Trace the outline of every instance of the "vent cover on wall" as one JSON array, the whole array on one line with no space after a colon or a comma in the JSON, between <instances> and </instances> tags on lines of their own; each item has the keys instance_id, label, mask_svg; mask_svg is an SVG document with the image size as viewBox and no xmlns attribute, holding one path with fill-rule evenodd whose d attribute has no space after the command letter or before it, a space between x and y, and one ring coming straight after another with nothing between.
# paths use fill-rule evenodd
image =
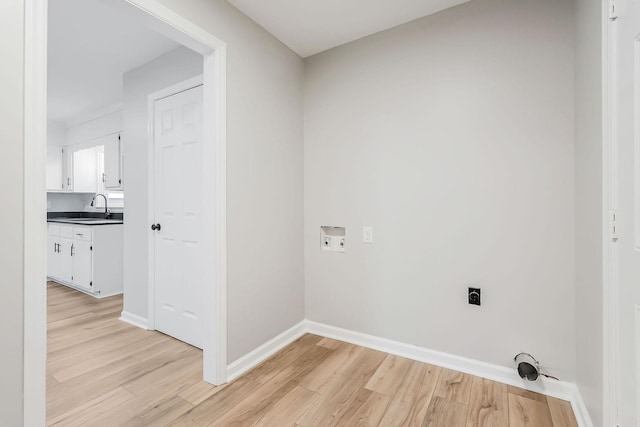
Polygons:
<instances>
[{"instance_id":1,"label":"vent cover on wall","mask_svg":"<svg viewBox=\"0 0 640 427\"><path fill-rule=\"evenodd\" d=\"M522 378L529 381L535 381L539 376L539 363L530 354L526 353L520 353L515 356L514 360L517 366L518 373L520 376Z\"/></svg>"}]
</instances>

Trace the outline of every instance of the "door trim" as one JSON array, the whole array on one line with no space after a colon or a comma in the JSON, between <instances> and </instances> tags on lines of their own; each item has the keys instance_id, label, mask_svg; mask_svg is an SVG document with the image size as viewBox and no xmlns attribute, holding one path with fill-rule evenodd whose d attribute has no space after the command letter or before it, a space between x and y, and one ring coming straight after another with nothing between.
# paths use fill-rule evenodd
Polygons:
<instances>
[{"instance_id":1,"label":"door trim","mask_svg":"<svg viewBox=\"0 0 640 427\"><path fill-rule=\"evenodd\" d=\"M204 201L203 210L214 213L214 221L204 221L203 234L210 237L204 240L204 253L212 258L213 262L205 264L204 274L210 286L205 286L205 303L204 310L205 334L203 353L203 380L216 385L225 383L227 378L227 283L226 188L226 73L227 47L225 43L212 34L191 22L154 0L120 0L114 4L128 13L140 19L141 23L148 26L181 44L203 55L203 116L211 119L203 122L203 159L215 167L204 170L203 179L213 187Z\"/></svg>"},{"instance_id":2,"label":"door trim","mask_svg":"<svg viewBox=\"0 0 640 427\"><path fill-rule=\"evenodd\" d=\"M46 251L46 178L47 56L47 0L24 0L24 92L24 185L23 189L24 265L24 331L23 381L24 391L23 418L25 427L44 425L46 421ZM227 355L227 269L226 236L226 72L227 50L226 43L154 0L117 0L109 3L115 7L119 7L139 19L141 24L150 26L163 34L203 55L205 89L203 111L211 119L204 130L204 139L215 143L206 145L205 155L215 166L209 177L216 188L204 207L215 213L215 221L207 231L215 237L210 250L214 259L208 273L216 278L206 297L206 339L203 359L204 379L214 384L226 383Z\"/></svg>"},{"instance_id":3,"label":"door trim","mask_svg":"<svg viewBox=\"0 0 640 427\"><path fill-rule=\"evenodd\" d=\"M603 311L603 368L602 372L603 396L603 426L618 426L619 386L620 371L619 366L619 317L618 247L610 234L610 214L617 206L617 145L614 118L616 108L615 89L615 22L609 19L609 2L603 0L602 5L602 148L602 198L603 275L602 307Z\"/></svg>"},{"instance_id":4,"label":"door trim","mask_svg":"<svg viewBox=\"0 0 640 427\"><path fill-rule=\"evenodd\" d=\"M147 159L148 183L148 219L147 224L152 224L156 222L153 208L155 204L155 135L154 131L155 113L154 105L156 101L202 85L203 85L203 75L199 75L168 87L148 95L147 108L147 127L148 133L147 137L148 153ZM148 233L148 309L147 328L151 330L155 330L155 293L156 289L155 282L155 233ZM210 236L204 236L205 239Z\"/></svg>"},{"instance_id":5,"label":"door trim","mask_svg":"<svg viewBox=\"0 0 640 427\"><path fill-rule=\"evenodd\" d=\"M46 265L47 261L46 190L47 76L47 33L48 15L47 0L25 0L24 8L24 144L23 171L24 175L23 202L23 224L24 230L23 267L24 276L23 291L24 298L23 327L23 426L40 426L46 423L46 382L47 332Z\"/></svg>"}]
</instances>

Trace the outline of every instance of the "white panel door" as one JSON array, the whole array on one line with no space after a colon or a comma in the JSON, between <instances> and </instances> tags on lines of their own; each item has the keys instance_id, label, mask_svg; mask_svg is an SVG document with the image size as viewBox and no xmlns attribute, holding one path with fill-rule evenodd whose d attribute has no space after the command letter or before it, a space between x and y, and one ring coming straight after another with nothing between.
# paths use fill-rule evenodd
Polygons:
<instances>
[{"instance_id":1,"label":"white panel door","mask_svg":"<svg viewBox=\"0 0 640 427\"><path fill-rule=\"evenodd\" d=\"M638 352L640 331L640 324L636 314L640 305L640 93L640 0L627 0L616 2L616 9L619 13L617 20L612 24L616 42L614 61L614 115L613 128L618 151L617 203L616 226L619 232L617 246L619 257L619 294L620 356L619 364L620 378L619 426L637 426L640 421L640 356Z\"/></svg>"},{"instance_id":2,"label":"white panel door","mask_svg":"<svg viewBox=\"0 0 640 427\"><path fill-rule=\"evenodd\" d=\"M155 259L154 263L155 291L155 329L200 348L203 346L203 263L201 241L203 215L202 208L202 102L203 96L202 85L156 101L154 107L154 218L160 229L155 229Z\"/></svg>"}]
</instances>

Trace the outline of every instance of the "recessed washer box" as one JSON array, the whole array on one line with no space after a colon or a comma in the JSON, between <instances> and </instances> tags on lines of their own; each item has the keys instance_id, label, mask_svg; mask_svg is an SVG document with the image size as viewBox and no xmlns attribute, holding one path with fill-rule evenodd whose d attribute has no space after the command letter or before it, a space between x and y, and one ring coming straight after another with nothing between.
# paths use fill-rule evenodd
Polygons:
<instances>
[{"instance_id":1,"label":"recessed washer box","mask_svg":"<svg viewBox=\"0 0 640 427\"><path fill-rule=\"evenodd\" d=\"M321 250L326 251L341 252L345 252L346 244L345 231L345 227L329 226L321 226L320 234L321 238L320 243Z\"/></svg>"}]
</instances>

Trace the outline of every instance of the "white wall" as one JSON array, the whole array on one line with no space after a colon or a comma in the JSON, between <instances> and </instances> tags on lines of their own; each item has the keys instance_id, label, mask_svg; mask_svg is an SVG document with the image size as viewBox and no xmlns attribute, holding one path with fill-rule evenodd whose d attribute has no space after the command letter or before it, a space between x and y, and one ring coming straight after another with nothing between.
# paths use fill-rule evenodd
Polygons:
<instances>
[{"instance_id":1,"label":"white wall","mask_svg":"<svg viewBox=\"0 0 640 427\"><path fill-rule=\"evenodd\" d=\"M513 356L522 350L532 353L550 373L570 382L575 376L574 264L573 30L571 1L542 0L517 1L477 0L305 59L305 243L306 311L308 319L500 365L513 367ZM324 225L347 226L347 251L343 254L319 251L319 227ZM482 287L482 307L467 305L467 285ZM374 244L362 244L362 225L373 225Z\"/></svg>"},{"instance_id":2,"label":"white wall","mask_svg":"<svg viewBox=\"0 0 640 427\"><path fill-rule=\"evenodd\" d=\"M3 282L0 303L0 336L2 340L2 349L0 358L0 426L21 426L23 418L23 304L24 282L23 270L24 264L23 249L24 245L23 236L24 231L23 214L23 163L24 135L23 131L24 47L24 1L0 2L0 57L4 58L0 71L0 115L2 122L0 129L0 141L2 141L2 155L0 159L0 197L4 205L0 212L0 234L2 241L0 248L0 268L2 272Z\"/></svg>"},{"instance_id":3,"label":"white wall","mask_svg":"<svg viewBox=\"0 0 640 427\"><path fill-rule=\"evenodd\" d=\"M73 145L85 143L94 139L118 132L123 131L123 111L119 108L114 111L97 112L75 122L69 123L66 138L66 145Z\"/></svg>"},{"instance_id":4,"label":"white wall","mask_svg":"<svg viewBox=\"0 0 640 427\"><path fill-rule=\"evenodd\" d=\"M574 0L575 21L576 79L575 93L576 121L575 165L576 169L576 240L575 244L576 258L576 381L594 424L603 426L603 324L602 301L603 292L602 189L602 22L602 5L598 2L583 0Z\"/></svg>"},{"instance_id":5,"label":"white wall","mask_svg":"<svg viewBox=\"0 0 640 427\"><path fill-rule=\"evenodd\" d=\"M85 193L63 193L47 192L47 211L52 212L66 212L83 211L86 209L88 211L94 210L89 208L89 206L94 195Z\"/></svg>"},{"instance_id":6,"label":"white wall","mask_svg":"<svg viewBox=\"0 0 640 427\"><path fill-rule=\"evenodd\" d=\"M147 205L148 201L148 136L147 131L148 95L202 73L203 69L203 60L201 55L184 47L180 47L140 67L125 73L123 80L124 99L123 120L126 149L124 176L126 188L127 201L124 212L126 220L124 226L124 311L147 319L148 297L148 236L149 230Z\"/></svg>"},{"instance_id":7,"label":"white wall","mask_svg":"<svg viewBox=\"0 0 640 427\"><path fill-rule=\"evenodd\" d=\"M296 54L224 0L160 0L164 4L227 43L228 49L227 80L227 123L228 315L228 363L232 362L304 319L303 220L303 166L302 93L303 62Z\"/></svg>"},{"instance_id":8,"label":"white wall","mask_svg":"<svg viewBox=\"0 0 640 427\"><path fill-rule=\"evenodd\" d=\"M49 120L47 124L47 145L54 146L63 146L67 145L67 129L64 123L62 123L55 121Z\"/></svg>"}]
</instances>

